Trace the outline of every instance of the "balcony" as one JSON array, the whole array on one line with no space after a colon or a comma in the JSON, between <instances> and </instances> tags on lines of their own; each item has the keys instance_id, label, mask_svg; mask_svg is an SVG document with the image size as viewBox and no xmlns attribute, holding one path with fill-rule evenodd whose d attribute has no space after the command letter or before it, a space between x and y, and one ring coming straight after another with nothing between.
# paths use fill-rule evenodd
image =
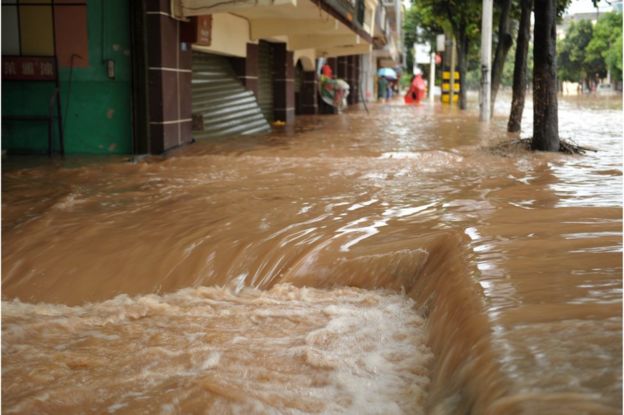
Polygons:
<instances>
[{"instance_id":1,"label":"balcony","mask_svg":"<svg viewBox=\"0 0 624 415\"><path fill-rule=\"evenodd\" d=\"M253 9L269 10L279 8L291 8L297 5L297 0L232 0L228 1L218 0L174 0L171 2L173 15L180 18L194 16L208 15L210 14L228 12L235 12L255 8Z\"/></svg>"},{"instance_id":2,"label":"balcony","mask_svg":"<svg viewBox=\"0 0 624 415\"><path fill-rule=\"evenodd\" d=\"M356 25L359 29L363 29L365 12L365 4L364 0L357 0L353 1L347 0L325 0L323 2L332 8L350 22Z\"/></svg>"},{"instance_id":3,"label":"balcony","mask_svg":"<svg viewBox=\"0 0 624 415\"><path fill-rule=\"evenodd\" d=\"M371 32L373 24L370 3L377 0L229 0L172 0L173 12L176 17L185 17L209 14L220 16L230 13L247 20L248 36L251 41L263 40L285 42L292 51L314 49L317 56L344 56L370 52L373 41ZM210 11L218 8L220 12L211 13Z\"/></svg>"}]
</instances>

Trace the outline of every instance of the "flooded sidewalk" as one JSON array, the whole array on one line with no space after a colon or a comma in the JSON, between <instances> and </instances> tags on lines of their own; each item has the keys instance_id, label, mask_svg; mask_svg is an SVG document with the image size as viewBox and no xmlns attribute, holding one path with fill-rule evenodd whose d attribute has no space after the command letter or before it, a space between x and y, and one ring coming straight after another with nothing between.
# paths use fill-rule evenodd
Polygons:
<instances>
[{"instance_id":1,"label":"flooded sidewalk","mask_svg":"<svg viewBox=\"0 0 624 415\"><path fill-rule=\"evenodd\" d=\"M69 158L63 162L33 162L10 157L3 164L2 190L3 412L20 413L104 409L111 413L196 413L212 405L220 413L518 413L621 414L622 376L622 114L619 105L577 100L560 102L560 135L600 151L582 156L523 153L499 155L486 148L507 138L505 118L495 118L490 125L478 123L478 115L433 106L372 105L370 114L355 109L336 116L301 117L293 131L199 142L160 158L134 164L118 159ZM530 108L525 112L525 127L530 131ZM312 335L315 347L304 348Z\"/></svg>"}]
</instances>

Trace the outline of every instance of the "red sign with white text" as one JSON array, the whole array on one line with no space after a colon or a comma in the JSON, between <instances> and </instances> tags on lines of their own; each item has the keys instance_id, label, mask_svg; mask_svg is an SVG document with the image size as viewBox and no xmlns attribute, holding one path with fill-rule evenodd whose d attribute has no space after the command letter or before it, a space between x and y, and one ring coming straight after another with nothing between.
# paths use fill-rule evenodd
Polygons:
<instances>
[{"instance_id":1,"label":"red sign with white text","mask_svg":"<svg viewBox=\"0 0 624 415\"><path fill-rule=\"evenodd\" d=\"M54 57L33 57L11 56L2 56L2 80L32 80L55 81L56 75Z\"/></svg>"},{"instance_id":2,"label":"red sign with white text","mask_svg":"<svg viewBox=\"0 0 624 415\"><path fill-rule=\"evenodd\" d=\"M204 16L197 16L197 44L205 46L211 46L212 24L212 15L208 15Z\"/></svg>"}]
</instances>

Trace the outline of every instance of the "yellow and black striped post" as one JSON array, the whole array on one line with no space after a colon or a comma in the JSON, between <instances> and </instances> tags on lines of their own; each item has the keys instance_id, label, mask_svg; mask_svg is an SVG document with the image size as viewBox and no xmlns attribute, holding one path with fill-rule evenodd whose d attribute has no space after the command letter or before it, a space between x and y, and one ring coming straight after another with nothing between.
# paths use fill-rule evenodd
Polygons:
<instances>
[{"instance_id":1,"label":"yellow and black striped post","mask_svg":"<svg viewBox=\"0 0 624 415\"><path fill-rule=\"evenodd\" d=\"M445 104L450 104L451 78L451 74L450 70L445 69L442 74L441 93L441 102ZM457 68L454 73L455 76L454 85L453 103L457 103L459 98L459 93L461 90L461 83L460 74Z\"/></svg>"}]
</instances>

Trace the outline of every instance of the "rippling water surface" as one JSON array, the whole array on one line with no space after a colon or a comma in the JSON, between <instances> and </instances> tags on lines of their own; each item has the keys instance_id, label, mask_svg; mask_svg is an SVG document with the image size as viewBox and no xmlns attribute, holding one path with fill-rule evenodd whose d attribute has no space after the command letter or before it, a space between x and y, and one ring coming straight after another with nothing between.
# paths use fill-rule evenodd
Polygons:
<instances>
[{"instance_id":1,"label":"rippling water surface","mask_svg":"<svg viewBox=\"0 0 624 415\"><path fill-rule=\"evenodd\" d=\"M338 116L301 117L293 131L196 143L166 157L133 164L117 159L68 158L64 163L10 157L4 162L2 179L3 411L21 413L82 411L120 413L221 413L466 413L620 413L622 409L622 115L619 101L565 100L560 103L560 135L598 150L582 156L489 151L487 147L510 138L505 132L506 117L496 117L490 125L478 123L478 114L428 106L372 105L371 114L354 110ZM524 137L531 133L531 113L527 108Z\"/></svg>"},{"instance_id":2,"label":"rippling water surface","mask_svg":"<svg viewBox=\"0 0 624 415\"><path fill-rule=\"evenodd\" d=\"M279 411L297 413L409 413L424 405L424 390L428 382L428 368L432 355L422 343L423 320L413 311L413 302L398 294L352 289L320 290L278 285L265 293L256 289L187 288L173 294L143 296L133 299L123 295L104 302L78 307L55 305L33 305L14 301L3 309L3 356L8 360L18 360L19 364L7 364L3 375L9 382L3 389L6 413L69 413L78 409L92 413L269 413Z\"/></svg>"}]
</instances>

